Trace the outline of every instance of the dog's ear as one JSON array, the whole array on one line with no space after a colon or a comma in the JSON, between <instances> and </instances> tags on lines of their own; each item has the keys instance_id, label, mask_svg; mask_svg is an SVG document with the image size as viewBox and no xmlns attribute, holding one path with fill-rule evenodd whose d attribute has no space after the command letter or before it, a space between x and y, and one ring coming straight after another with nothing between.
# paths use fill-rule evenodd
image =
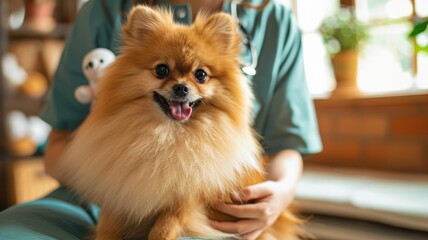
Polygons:
<instances>
[{"instance_id":1,"label":"dog's ear","mask_svg":"<svg viewBox=\"0 0 428 240\"><path fill-rule=\"evenodd\" d=\"M211 15L202 13L198 15L194 23L195 29L203 35L210 39L215 41L215 43L221 46L226 50L238 49L241 41L241 38L238 32L238 27L236 22L233 17L228 14L224 13L216 13Z\"/></svg>"},{"instance_id":2,"label":"dog's ear","mask_svg":"<svg viewBox=\"0 0 428 240\"><path fill-rule=\"evenodd\" d=\"M125 45L137 45L149 37L156 37L156 34L159 34L167 30L171 26L173 25L173 19L171 11L166 9L158 8L154 9L148 6L138 5L129 12L127 21L123 27L123 36Z\"/></svg>"}]
</instances>

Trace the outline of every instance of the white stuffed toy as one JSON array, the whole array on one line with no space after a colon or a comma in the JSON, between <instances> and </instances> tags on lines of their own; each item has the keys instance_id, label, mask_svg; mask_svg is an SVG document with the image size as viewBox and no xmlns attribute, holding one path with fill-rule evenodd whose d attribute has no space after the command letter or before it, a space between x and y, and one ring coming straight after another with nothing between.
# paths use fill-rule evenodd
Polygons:
<instances>
[{"instance_id":1,"label":"white stuffed toy","mask_svg":"<svg viewBox=\"0 0 428 240\"><path fill-rule=\"evenodd\" d=\"M49 134L51 130L51 126L46 123L37 116L28 116L22 112L17 110L8 112L6 119L7 131L7 144L9 152L12 156L26 157L34 154L39 149L43 148L47 141Z\"/></svg>"},{"instance_id":2,"label":"white stuffed toy","mask_svg":"<svg viewBox=\"0 0 428 240\"><path fill-rule=\"evenodd\" d=\"M112 63L115 59L114 53L107 49L103 48L96 48L86 54L83 60L82 64L82 68L83 72L89 83L88 85L79 86L75 91L75 96L78 102L83 104L87 104L95 101L97 90L98 82L102 75L104 69Z\"/></svg>"},{"instance_id":3,"label":"white stuffed toy","mask_svg":"<svg viewBox=\"0 0 428 240\"><path fill-rule=\"evenodd\" d=\"M48 89L48 79L44 75L39 72L35 71L28 71L23 68L19 63L19 61L16 55L12 53L7 53L3 55L2 62L2 68L0 71L2 71L5 81L7 89L10 92L22 94L23 96L35 98L40 98L44 96Z\"/></svg>"}]
</instances>

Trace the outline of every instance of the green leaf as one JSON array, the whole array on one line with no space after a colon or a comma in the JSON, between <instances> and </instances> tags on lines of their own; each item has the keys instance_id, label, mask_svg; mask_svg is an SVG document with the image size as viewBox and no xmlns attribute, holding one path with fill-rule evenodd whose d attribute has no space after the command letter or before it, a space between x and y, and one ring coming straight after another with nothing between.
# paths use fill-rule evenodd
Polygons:
<instances>
[{"instance_id":1,"label":"green leaf","mask_svg":"<svg viewBox=\"0 0 428 240\"><path fill-rule=\"evenodd\" d=\"M423 32L427 29L428 24L428 20L424 20L426 21L423 21L419 23L417 23L412 31L409 35L409 37L414 37Z\"/></svg>"},{"instance_id":2,"label":"green leaf","mask_svg":"<svg viewBox=\"0 0 428 240\"><path fill-rule=\"evenodd\" d=\"M428 53L428 45L426 46L421 46L417 45L416 48L416 52L423 52Z\"/></svg>"}]
</instances>

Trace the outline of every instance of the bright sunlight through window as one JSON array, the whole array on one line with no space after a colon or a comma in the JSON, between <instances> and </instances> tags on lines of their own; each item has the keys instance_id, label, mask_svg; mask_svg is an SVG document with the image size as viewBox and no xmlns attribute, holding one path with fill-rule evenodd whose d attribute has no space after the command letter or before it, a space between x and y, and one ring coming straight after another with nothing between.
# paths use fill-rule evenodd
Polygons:
<instances>
[{"instance_id":1,"label":"bright sunlight through window","mask_svg":"<svg viewBox=\"0 0 428 240\"><path fill-rule=\"evenodd\" d=\"M355 7L357 18L369 27L369 39L363 46L360 56L358 72L358 87L362 92L375 94L418 89L428 89L428 52L424 51L415 52L414 42L408 36L414 25L414 17L421 18L428 16L428 0L414 0L414 4L409 0L355 0ZM339 8L340 0L279 0L292 8L302 32L306 73L309 89L314 96L323 95L334 89L335 81L330 60L319 31L320 24L325 18L334 14ZM428 46L428 34L424 33L418 36L416 40L419 46Z\"/></svg>"}]
</instances>

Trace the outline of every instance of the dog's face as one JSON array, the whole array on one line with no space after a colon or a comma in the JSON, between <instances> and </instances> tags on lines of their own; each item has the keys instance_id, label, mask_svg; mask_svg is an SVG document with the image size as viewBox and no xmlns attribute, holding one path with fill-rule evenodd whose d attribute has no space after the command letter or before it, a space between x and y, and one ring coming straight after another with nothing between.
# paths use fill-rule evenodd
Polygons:
<instances>
[{"instance_id":1,"label":"dog's face","mask_svg":"<svg viewBox=\"0 0 428 240\"><path fill-rule=\"evenodd\" d=\"M230 115L239 114L249 93L245 88L246 83L240 78L239 60L240 52L240 37L234 20L228 14L220 13L212 15L200 14L192 26L177 25L173 21L172 13L165 10L154 10L148 7L138 6L131 11L127 22L124 27L122 52L116 61L104 88L113 101L108 104L111 109L140 101L154 106L171 121L186 122L196 114L201 114L217 110L225 112Z\"/></svg>"}]
</instances>

